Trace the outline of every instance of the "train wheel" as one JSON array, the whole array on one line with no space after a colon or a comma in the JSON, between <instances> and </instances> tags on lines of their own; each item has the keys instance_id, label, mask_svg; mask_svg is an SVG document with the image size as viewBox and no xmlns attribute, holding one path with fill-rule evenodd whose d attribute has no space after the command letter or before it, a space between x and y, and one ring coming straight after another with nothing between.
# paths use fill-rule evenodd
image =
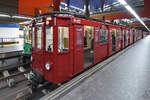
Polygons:
<instances>
[{"instance_id":1,"label":"train wheel","mask_svg":"<svg viewBox=\"0 0 150 100\"><path fill-rule=\"evenodd\" d=\"M38 73L35 71L31 71L29 74L29 76L27 85L32 91L36 91L37 87L38 89L39 84L41 84L45 81L44 80L43 76Z\"/></svg>"}]
</instances>

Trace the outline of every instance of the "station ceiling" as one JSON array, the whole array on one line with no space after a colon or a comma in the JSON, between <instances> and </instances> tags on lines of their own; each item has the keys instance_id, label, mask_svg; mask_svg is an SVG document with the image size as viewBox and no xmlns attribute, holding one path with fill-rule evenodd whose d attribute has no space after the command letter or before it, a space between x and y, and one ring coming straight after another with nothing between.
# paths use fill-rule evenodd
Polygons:
<instances>
[{"instance_id":1,"label":"station ceiling","mask_svg":"<svg viewBox=\"0 0 150 100\"><path fill-rule=\"evenodd\" d=\"M18 15L18 0L0 0L0 14L4 14L12 16L14 15ZM12 18L1 16L0 17L0 24L15 24L21 22L26 20L24 19Z\"/></svg>"},{"instance_id":2,"label":"station ceiling","mask_svg":"<svg viewBox=\"0 0 150 100\"><path fill-rule=\"evenodd\" d=\"M127 12L122 5L117 4L118 0L94 0L90 0L90 11L93 15L96 14L110 14L108 13L112 14L117 12L121 13L119 12L125 11ZM18 7L19 3L19 0L0 0L0 14L9 14L10 16L19 15L19 10L18 12L19 6ZM129 5L131 5L134 9L139 10L143 10L145 9L144 0L126 0ZM26 21L26 19L13 18L1 17L0 18L0 24L13 24L18 23L24 21ZM70 0L70 5L74 6L83 10L84 8L84 0ZM104 9L106 9L103 13L99 10L101 7L101 5L103 1L104 1ZM66 3L66 1L63 2Z\"/></svg>"},{"instance_id":3,"label":"station ceiling","mask_svg":"<svg viewBox=\"0 0 150 100\"><path fill-rule=\"evenodd\" d=\"M105 6L106 5L110 5L114 3L115 2L117 2L117 0L94 0L90 0L90 11L92 11L98 8L101 8L101 5L103 1L104 1ZM85 8L84 7L84 0L70 0L70 5L72 5L81 9Z\"/></svg>"}]
</instances>

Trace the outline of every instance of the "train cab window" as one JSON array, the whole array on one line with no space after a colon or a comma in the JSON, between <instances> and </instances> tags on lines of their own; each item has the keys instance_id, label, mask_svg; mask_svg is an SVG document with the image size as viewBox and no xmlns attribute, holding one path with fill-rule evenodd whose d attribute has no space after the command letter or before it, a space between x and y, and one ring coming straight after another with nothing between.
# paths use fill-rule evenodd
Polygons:
<instances>
[{"instance_id":1,"label":"train cab window","mask_svg":"<svg viewBox=\"0 0 150 100\"><path fill-rule=\"evenodd\" d=\"M42 49L42 27L37 27L37 47L38 49Z\"/></svg>"},{"instance_id":2,"label":"train cab window","mask_svg":"<svg viewBox=\"0 0 150 100\"><path fill-rule=\"evenodd\" d=\"M120 30L118 30L118 40L121 40L122 38L122 33L121 35L122 31Z\"/></svg>"},{"instance_id":3,"label":"train cab window","mask_svg":"<svg viewBox=\"0 0 150 100\"><path fill-rule=\"evenodd\" d=\"M100 43L102 44L106 44L108 41L108 30L104 29L101 29L100 32L101 32L100 35Z\"/></svg>"},{"instance_id":4,"label":"train cab window","mask_svg":"<svg viewBox=\"0 0 150 100\"><path fill-rule=\"evenodd\" d=\"M46 26L46 51L53 52L53 27L49 26Z\"/></svg>"},{"instance_id":5,"label":"train cab window","mask_svg":"<svg viewBox=\"0 0 150 100\"><path fill-rule=\"evenodd\" d=\"M69 51L69 28L67 27L58 27L58 52L62 52Z\"/></svg>"}]
</instances>

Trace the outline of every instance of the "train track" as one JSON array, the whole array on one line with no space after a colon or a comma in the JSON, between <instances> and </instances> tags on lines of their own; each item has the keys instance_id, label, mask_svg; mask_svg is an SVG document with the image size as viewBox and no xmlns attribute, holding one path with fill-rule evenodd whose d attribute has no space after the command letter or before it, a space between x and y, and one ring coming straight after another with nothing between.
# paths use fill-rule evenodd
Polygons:
<instances>
[{"instance_id":1,"label":"train track","mask_svg":"<svg viewBox=\"0 0 150 100\"><path fill-rule=\"evenodd\" d=\"M113 56L112 56L99 64L88 70L80 75L76 77L70 81L61 86L55 90L44 96L45 97L40 98L40 100L55 100L61 97L62 96L77 85L78 84L84 80L89 77L93 74L99 70L103 69L105 66L112 62L119 57L124 54L127 50L133 46L135 46L133 45L131 46L130 46L123 50Z\"/></svg>"},{"instance_id":2,"label":"train track","mask_svg":"<svg viewBox=\"0 0 150 100\"><path fill-rule=\"evenodd\" d=\"M16 51L4 53L0 53L0 60L11 59L11 58L23 56L25 54L22 54L23 50L19 51Z\"/></svg>"},{"instance_id":3,"label":"train track","mask_svg":"<svg viewBox=\"0 0 150 100\"><path fill-rule=\"evenodd\" d=\"M1 62L0 67L0 89L3 88L7 87L7 86L11 87L16 85L15 84L19 82L27 79L27 72L28 74L31 68L30 67L30 63L32 63L28 60L24 62L22 58L23 58L24 55L19 52L20 53L16 52L18 53L14 52L11 52L9 56L9 53L4 54L0 56L0 64Z\"/></svg>"},{"instance_id":4,"label":"train track","mask_svg":"<svg viewBox=\"0 0 150 100\"><path fill-rule=\"evenodd\" d=\"M12 87L16 85L16 84L22 81L27 80L28 74L29 73L31 68L29 67L23 67L23 65L27 65L31 63L26 63L24 64L20 64L15 66L14 64L11 68L10 65L8 68L8 66L5 68L0 69L0 89L2 88L9 87L7 86Z\"/></svg>"}]
</instances>

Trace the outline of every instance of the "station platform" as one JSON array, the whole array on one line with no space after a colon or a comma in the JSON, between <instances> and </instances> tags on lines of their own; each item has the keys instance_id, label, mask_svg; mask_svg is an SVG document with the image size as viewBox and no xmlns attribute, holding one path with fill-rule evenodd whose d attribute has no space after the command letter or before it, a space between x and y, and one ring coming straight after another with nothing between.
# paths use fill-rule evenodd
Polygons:
<instances>
[{"instance_id":1,"label":"station platform","mask_svg":"<svg viewBox=\"0 0 150 100\"><path fill-rule=\"evenodd\" d=\"M107 65L102 69L98 71L74 88L69 92L61 97L60 96L60 100L150 100L150 36L149 36L145 38L141 40L140 40L136 43L129 49L123 54L112 62Z\"/></svg>"}]
</instances>

